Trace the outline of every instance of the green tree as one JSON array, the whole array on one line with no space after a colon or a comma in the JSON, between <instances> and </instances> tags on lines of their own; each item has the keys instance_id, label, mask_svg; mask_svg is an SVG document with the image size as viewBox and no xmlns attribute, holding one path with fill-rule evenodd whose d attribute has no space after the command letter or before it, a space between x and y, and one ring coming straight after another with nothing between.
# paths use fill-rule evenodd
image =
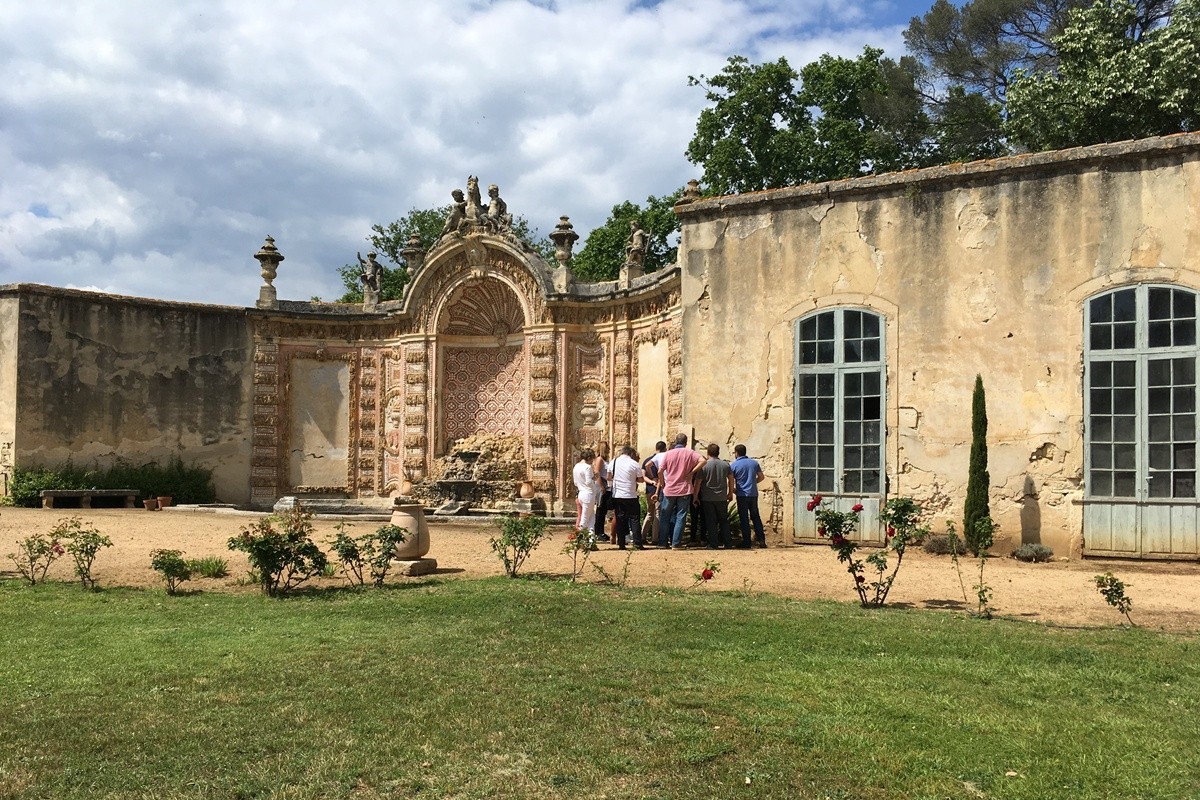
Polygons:
<instances>
[{"instance_id":1,"label":"green tree","mask_svg":"<svg viewBox=\"0 0 1200 800\"><path fill-rule=\"evenodd\" d=\"M988 426L985 392L981 375L977 374L972 399L972 433L963 521L963 533L966 543L974 555L979 555L981 543L978 536L981 531L980 520L990 518L989 497L990 476L988 470L987 432Z\"/></svg>"},{"instance_id":2,"label":"green tree","mask_svg":"<svg viewBox=\"0 0 1200 800\"><path fill-rule=\"evenodd\" d=\"M1139 8L1125 0L1115 0L1072 12L1061 34L1053 40L1058 52L1058 66L1055 72L1019 73L1009 92L1007 128L1012 138L1031 150L1062 148L1187 131L1200 126L1200 1L1181 0L1167 25L1143 33Z\"/></svg>"},{"instance_id":3,"label":"green tree","mask_svg":"<svg viewBox=\"0 0 1200 800\"><path fill-rule=\"evenodd\" d=\"M673 206L682 193L682 189L660 197L649 196L644 207L630 201L625 201L614 206L607 220L589 233L581 249L572 260L572 270L577 278L586 281L615 280L625 259L625 248L630 232L630 221L637 221L647 234L647 251L644 263L645 271L651 272L673 265L676 260L677 246L675 236L680 230L679 222L673 211Z\"/></svg>"},{"instance_id":4,"label":"green tree","mask_svg":"<svg viewBox=\"0 0 1200 800\"><path fill-rule=\"evenodd\" d=\"M1004 152L997 107L980 98L968 97L962 90L948 92L943 99L933 99L921 88L922 66L915 58L885 59L880 49L868 47L855 59L825 55L796 72L783 60L755 66L739 55L730 59L722 73L710 79L690 77L691 84L702 86L712 106L702 111L686 156L704 169L703 181L708 193L744 192L925 166L957 160L990 157Z\"/></svg>"},{"instance_id":5,"label":"green tree","mask_svg":"<svg viewBox=\"0 0 1200 800\"><path fill-rule=\"evenodd\" d=\"M450 212L450 205L427 209L412 208L405 216L386 225L376 224L371 227L372 233L366 238L369 248L381 257L382 270L380 300L400 300L408 280L405 261L401 252L415 233L420 238L422 249L429 250L438 239ZM545 237L523 217L518 215L513 219L513 234L528 244L544 259L553 264L553 243ZM363 299L360 279L361 267L356 263L342 266L337 270L346 291L337 301L345 303L361 303Z\"/></svg>"},{"instance_id":6,"label":"green tree","mask_svg":"<svg viewBox=\"0 0 1200 800\"><path fill-rule=\"evenodd\" d=\"M799 77L784 58L760 65L751 64L744 56L732 56L720 73L710 78L689 76L689 85L702 87L711 106L701 111L695 133L686 150L687 159L704 168L703 183L713 194L724 194L752 191L795 184L805 179L809 171L807 155L812 145L811 115L798 96L795 84Z\"/></svg>"}]
</instances>

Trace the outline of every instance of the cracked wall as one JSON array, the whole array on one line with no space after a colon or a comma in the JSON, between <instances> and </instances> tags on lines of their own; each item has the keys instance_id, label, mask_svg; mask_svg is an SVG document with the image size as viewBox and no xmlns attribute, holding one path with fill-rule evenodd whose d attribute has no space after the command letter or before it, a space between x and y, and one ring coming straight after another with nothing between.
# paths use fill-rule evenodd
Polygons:
<instances>
[{"instance_id":1,"label":"cracked wall","mask_svg":"<svg viewBox=\"0 0 1200 800\"><path fill-rule=\"evenodd\" d=\"M1091 295L1122 284L1161 280L1200 290L1200 273L1191 255L1200 243L1200 164L1193 145L1186 155L1145 153L1111 163L1069 159L1016 173L997 166L979 166L967 177L962 166L705 201L680 207L684 355L684 418L701 440L745 444L784 490L784 534L793 531L793 324L817 309L851 306L871 309L884 316L887 358L886 469L891 495L909 494L931 502L936 527L961 516L970 440L970 401L975 374L982 374L988 398L992 513L1000 523L999 550L1041 541L1061 555L1080 555L1082 545L1082 363L1083 302Z\"/></svg>"},{"instance_id":2,"label":"cracked wall","mask_svg":"<svg viewBox=\"0 0 1200 800\"><path fill-rule=\"evenodd\" d=\"M21 354L15 370L6 370L0 357L0 383L13 397L12 441L16 464L54 465L70 459L77 465L106 464L117 458L138 462L165 461L178 455L187 463L213 468L218 499L227 502L247 502L250 460L251 341L244 312L236 309L97 296L65 290L22 287L4 299L0 313L16 317L0 327L16 341L4 344ZM8 402L0 399L0 436Z\"/></svg>"}]
</instances>

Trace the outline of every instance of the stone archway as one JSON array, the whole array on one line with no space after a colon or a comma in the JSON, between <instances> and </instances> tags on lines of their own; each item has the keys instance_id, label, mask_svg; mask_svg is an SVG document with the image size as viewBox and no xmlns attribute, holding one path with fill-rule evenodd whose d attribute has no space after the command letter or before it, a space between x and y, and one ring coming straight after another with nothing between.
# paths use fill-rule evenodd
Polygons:
<instances>
[{"instance_id":1,"label":"stone archway","mask_svg":"<svg viewBox=\"0 0 1200 800\"><path fill-rule=\"evenodd\" d=\"M486 277L472 280L456 288L443 307L436 324L440 395L434 455L444 455L454 441L481 434L498 434L520 438L523 443L528 442L529 368L524 337L525 309L513 289L501 280Z\"/></svg>"}]
</instances>

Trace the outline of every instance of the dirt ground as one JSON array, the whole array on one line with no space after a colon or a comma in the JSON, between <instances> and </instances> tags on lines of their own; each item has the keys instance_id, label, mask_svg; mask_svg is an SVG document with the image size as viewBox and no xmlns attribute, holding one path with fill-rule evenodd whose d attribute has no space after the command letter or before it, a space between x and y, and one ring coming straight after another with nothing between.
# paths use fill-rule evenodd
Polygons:
<instances>
[{"instance_id":1,"label":"dirt ground","mask_svg":"<svg viewBox=\"0 0 1200 800\"><path fill-rule=\"evenodd\" d=\"M994 589L993 605L1001 617L1071 626L1114 626L1125 620L1098 595L1091 576L1110 570L1127 583L1134 621L1140 626L1178 632L1200 632L1200 564L1087 559L1027 565L1005 557L987 562L986 580ZM111 538L115 546L100 553L93 571L102 586L161 586L160 577L149 568L149 552L155 548L182 549L186 557L219 556L228 560L231 575L223 579L199 579L186 588L204 591L255 591L244 583L247 564L243 555L228 550L225 542L254 516L172 509L152 513L143 509L52 510L7 508L0 512L0 555L13 552L18 539L33 532L48 532L60 518L77 515ZM706 550L658 551L653 548L629 554L628 584L638 586L688 587L708 560L720 563L719 572L708 587L712 590L748 590L798 598L855 601L851 580L828 547L773 545L764 550L710 551ZM467 578L502 574L502 566L487 544L495 529L487 522L433 522L429 557L437 559L439 578ZM910 549L889 598L889 604L962 612L967 607L951 559ZM567 576L571 560L561 553L567 529L554 527L551 540L543 543L527 563L527 572ZM603 545L593 556L582 579L595 582L601 579L591 562L619 578L628 556L613 545ZM963 560L967 596L974 601L975 561ZM51 579L72 580L70 565L65 558L51 567ZM318 520L318 540L330 539L336 520ZM0 577L17 577L10 559L0 559ZM357 532L369 531L381 522L351 521ZM337 576L323 581L338 585L344 580Z\"/></svg>"}]
</instances>

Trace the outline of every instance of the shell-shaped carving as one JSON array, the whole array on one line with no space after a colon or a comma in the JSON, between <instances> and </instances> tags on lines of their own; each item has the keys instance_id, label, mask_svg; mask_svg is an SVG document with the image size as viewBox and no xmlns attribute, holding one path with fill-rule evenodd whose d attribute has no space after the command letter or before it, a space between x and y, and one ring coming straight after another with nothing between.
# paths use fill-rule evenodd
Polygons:
<instances>
[{"instance_id":1,"label":"shell-shaped carving","mask_svg":"<svg viewBox=\"0 0 1200 800\"><path fill-rule=\"evenodd\" d=\"M439 331L451 335L487 336L505 336L522 331L526 325L524 311L515 293L502 282L495 280L482 280L470 283L458 290L458 295L448 305L439 323Z\"/></svg>"}]
</instances>

